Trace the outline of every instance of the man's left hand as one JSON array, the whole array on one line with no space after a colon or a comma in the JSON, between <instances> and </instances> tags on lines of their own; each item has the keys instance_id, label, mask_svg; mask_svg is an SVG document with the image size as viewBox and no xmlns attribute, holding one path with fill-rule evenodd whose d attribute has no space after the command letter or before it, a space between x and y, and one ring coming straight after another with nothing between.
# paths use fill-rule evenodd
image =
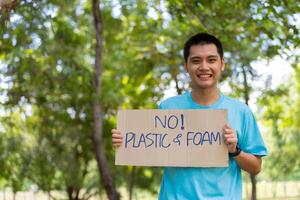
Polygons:
<instances>
[{"instance_id":1,"label":"man's left hand","mask_svg":"<svg viewBox=\"0 0 300 200\"><path fill-rule=\"evenodd\" d=\"M230 126L226 124L223 128L223 131L225 142L227 145L227 146L229 153L234 153L236 150L237 143L238 139L237 138L236 131L230 127Z\"/></svg>"}]
</instances>

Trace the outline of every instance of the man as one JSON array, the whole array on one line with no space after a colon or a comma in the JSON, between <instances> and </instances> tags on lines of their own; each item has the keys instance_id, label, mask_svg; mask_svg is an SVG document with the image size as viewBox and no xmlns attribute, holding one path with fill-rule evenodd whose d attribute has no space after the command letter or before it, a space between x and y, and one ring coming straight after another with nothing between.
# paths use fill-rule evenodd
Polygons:
<instances>
[{"instance_id":1,"label":"man","mask_svg":"<svg viewBox=\"0 0 300 200\"><path fill-rule=\"evenodd\" d=\"M200 33L193 36L185 43L184 50L184 56L185 62L184 66L190 77L192 90L184 94L166 99L159 106L160 109L228 109L228 120L229 124L224 125L223 129L224 139L228 149L229 155L229 166L209 168L165 167L159 194L159 199L164 200L202 199L225 200L242 200L242 186L241 169L251 174L257 175L261 169L261 157L267 155L267 151L262 138L255 119L251 111L245 104L226 96L219 92L217 87L218 81L225 66L224 61L222 43L215 37L206 33ZM122 138L121 134L118 130L112 129L112 140L115 147L119 147L122 142Z\"/></svg>"}]
</instances>

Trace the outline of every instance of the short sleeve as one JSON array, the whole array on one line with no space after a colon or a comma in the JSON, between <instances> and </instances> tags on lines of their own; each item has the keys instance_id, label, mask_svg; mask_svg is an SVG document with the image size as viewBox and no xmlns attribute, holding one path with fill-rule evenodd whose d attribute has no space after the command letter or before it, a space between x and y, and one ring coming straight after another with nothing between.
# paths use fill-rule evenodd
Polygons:
<instances>
[{"instance_id":1,"label":"short sleeve","mask_svg":"<svg viewBox=\"0 0 300 200\"><path fill-rule=\"evenodd\" d=\"M167 109L167 107L165 101L163 101L159 103L158 108L159 109Z\"/></svg>"},{"instance_id":2,"label":"short sleeve","mask_svg":"<svg viewBox=\"0 0 300 200\"><path fill-rule=\"evenodd\" d=\"M254 155L261 156L265 156L268 154L267 149L264 142L255 118L253 114L249 108L247 108L244 113L242 123L243 121L242 130L242 140L240 144L239 144L241 149L245 152L250 153Z\"/></svg>"},{"instance_id":3,"label":"short sleeve","mask_svg":"<svg viewBox=\"0 0 300 200\"><path fill-rule=\"evenodd\" d=\"M159 103L157 107L158 109L162 109L162 103L163 102Z\"/></svg>"}]
</instances>

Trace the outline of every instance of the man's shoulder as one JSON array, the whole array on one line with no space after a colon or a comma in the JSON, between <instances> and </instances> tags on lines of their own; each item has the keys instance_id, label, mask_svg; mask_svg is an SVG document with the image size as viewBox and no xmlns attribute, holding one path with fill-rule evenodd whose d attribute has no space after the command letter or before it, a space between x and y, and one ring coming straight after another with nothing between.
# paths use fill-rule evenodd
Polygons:
<instances>
[{"instance_id":1,"label":"man's shoulder","mask_svg":"<svg viewBox=\"0 0 300 200\"><path fill-rule=\"evenodd\" d=\"M248 105L241 101L237 99L224 95L224 104L235 109L236 111L240 110L238 111L243 111L247 112L251 110L249 109Z\"/></svg>"}]
</instances>

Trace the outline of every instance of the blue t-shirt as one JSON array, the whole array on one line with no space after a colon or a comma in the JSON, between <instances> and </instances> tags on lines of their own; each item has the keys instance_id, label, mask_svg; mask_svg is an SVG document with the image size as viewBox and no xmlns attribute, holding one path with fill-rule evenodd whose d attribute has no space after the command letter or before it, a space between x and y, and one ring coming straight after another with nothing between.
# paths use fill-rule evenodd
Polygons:
<instances>
[{"instance_id":1,"label":"blue t-shirt","mask_svg":"<svg viewBox=\"0 0 300 200\"><path fill-rule=\"evenodd\" d=\"M223 167L202 168L198 167L165 167L160 189L159 198L161 200L242 200L242 185L241 170L237 163L233 158L229 158L229 167ZM267 155L267 151L259 130L255 119L251 111L246 104L242 103L239 101L220 94L219 99L214 104L207 106L200 105L193 101L190 91L185 93L185 94L169 98L163 101L160 105L160 109L228 109L228 122L231 127L236 130L238 138L238 144L243 151L249 153L260 156L264 156Z\"/></svg>"}]
</instances>

